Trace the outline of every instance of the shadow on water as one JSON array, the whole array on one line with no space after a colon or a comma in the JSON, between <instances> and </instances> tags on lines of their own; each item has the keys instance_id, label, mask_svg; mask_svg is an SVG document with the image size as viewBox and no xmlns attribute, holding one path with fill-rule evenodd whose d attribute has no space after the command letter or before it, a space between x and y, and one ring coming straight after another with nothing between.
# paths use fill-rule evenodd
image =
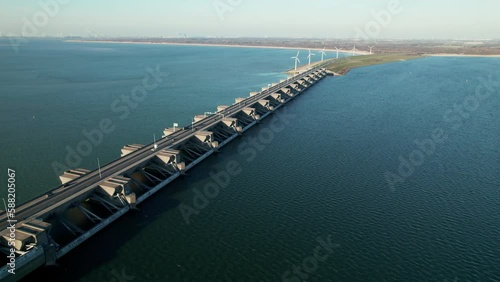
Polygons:
<instances>
[{"instance_id":1,"label":"shadow on water","mask_svg":"<svg viewBox=\"0 0 500 282\"><path fill-rule=\"evenodd\" d=\"M22 281L77 281L99 266L115 258L118 250L137 234L141 232L141 229L151 224L164 213L177 207L181 202L172 199L172 195L189 189L190 180L186 179L187 176L178 178L156 193L138 206L139 210L132 210L93 236L63 257L57 261L58 265L52 266L41 267L25 277ZM113 277L110 273L109 280L113 281Z\"/></svg>"},{"instance_id":2,"label":"shadow on water","mask_svg":"<svg viewBox=\"0 0 500 282\"><path fill-rule=\"evenodd\" d=\"M118 257L118 251L145 228L156 221L162 215L178 207L182 202L173 198L175 194L180 194L193 188L193 183L209 176L204 172L217 170L224 163L238 155L238 149L241 139L236 139L225 146L223 150L210 156L191 170L184 176L179 177L139 205L137 210L130 211L90 238L58 260L56 266L42 266L20 281L78 281L94 270ZM255 137L262 127L270 123L272 117L270 117L248 130L245 135ZM109 277L102 281L120 281L119 278L115 278L112 273L113 269L110 269ZM122 269L115 269L119 275ZM126 271L133 274L132 270Z\"/></svg>"},{"instance_id":3,"label":"shadow on water","mask_svg":"<svg viewBox=\"0 0 500 282\"><path fill-rule=\"evenodd\" d=\"M223 150L210 156L194 168L185 176L181 176L154 194L140 205L137 211L130 211L74 249L57 261L58 265L41 267L25 277L22 281L77 281L82 279L91 272L119 256L118 251L144 229L154 222L164 214L178 207L182 202L173 198L175 194L180 194L193 188L193 183L207 177L207 171L219 170L221 163L225 163L238 154L238 149L241 139L236 139L225 146ZM257 125L248 130L245 135L256 137L261 127L269 124L274 117L270 116ZM119 277L114 277L112 273L113 269L110 269L109 276L99 281L121 281ZM133 273L132 269L127 268L126 273ZM123 268L115 269L119 275ZM293 101L284 107L294 105Z\"/></svg>"}]
</instances>

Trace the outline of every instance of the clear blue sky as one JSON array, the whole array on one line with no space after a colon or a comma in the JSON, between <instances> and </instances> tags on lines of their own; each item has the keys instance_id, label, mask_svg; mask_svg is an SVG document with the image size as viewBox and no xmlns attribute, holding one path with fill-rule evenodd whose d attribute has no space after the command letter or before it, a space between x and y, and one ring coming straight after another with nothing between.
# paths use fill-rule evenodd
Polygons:
<instances>
[{"instance_id":1,"label":"clear blue sky","mask_svg":"<svg viewBox=\"0 0 500 282\"><path fill-rule=\"evenodd\" d=\"M181 34L192 36L215 36L238 37L250 36L261 37L267 36L290 37L346 37L351 38L356 37L355 28L365 29L368 23L373 20L372 11L386 10L390 0L248 0L187 0L181 1L163 0L64 0L69 3L60 6L59 12L49 17L48 23L39 26L37 35L54 35L58 34L71 35L152 36L175 36ZM380 38L457 38L461 39L500 38L500 1L496 0L419 0L398 0L404 9L401 13L393 15L390 24L374 36ZM33 16L42 9L39 3L63 0L0 0L0 31L3 35L10 33L21 34L24 25L23 18L33 21ZM213 4L220 3L226 4L242 2L224 13L218 13Z\"/></svg>"}]
</instances>

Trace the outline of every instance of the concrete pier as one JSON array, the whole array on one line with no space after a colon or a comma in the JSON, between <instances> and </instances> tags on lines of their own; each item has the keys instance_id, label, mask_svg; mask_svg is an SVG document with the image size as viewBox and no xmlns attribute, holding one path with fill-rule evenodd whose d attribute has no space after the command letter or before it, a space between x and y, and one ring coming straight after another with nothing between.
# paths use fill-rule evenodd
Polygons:
<instances>
[{"instance_id":1,"label":"concrete pier","mask_svg":"<svg viewBox=\"0 0 500 282\"><path fill-rule=\"evenodd\" d=\"M82 169L83 168L79 168L77 169L71 170L66 172L62 175L59 177L62 184L66 184L66 183L76 179L90 172L90 170Z\"/></svg>"},{"instance_id":2,"label":"concrete pier","mask_svg":"<svg viewBox=\"0 0 500 282\"><path fill-rule=\"evenodd\" d=\"M140 149L145 146L143 145L133 144L135 145L128 145L121 149L121 157L123 157Z\"/></svg>"},{"instance_id":3,"label":"concrete pier","mask_svg":"<svg viewBox=\"0 0 500 282\"><path fill-rule=\"evenodd\" d=\"M221 105L217 107L217 112L222 112L226 110L228 107L229 109L229 106Z\"/></svg>"}]
</instances>

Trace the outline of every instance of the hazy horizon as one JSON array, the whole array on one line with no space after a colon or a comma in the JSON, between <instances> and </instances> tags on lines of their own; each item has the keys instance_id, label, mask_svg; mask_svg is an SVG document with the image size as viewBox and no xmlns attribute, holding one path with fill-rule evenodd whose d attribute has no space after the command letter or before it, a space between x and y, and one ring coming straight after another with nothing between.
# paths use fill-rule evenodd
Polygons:
<instances>
[{"instance_id":1,"label":"hazy horizon","mask_svg":"<svg viewBox=\"0 0 500 282\"><path fill-rule=\"evenodd\" d=\"M0 9L5 12L0 19L0 36L24 36L28 37L53 36L108 37L213 37L242 38L246 37L263 38L267 37L290 38L353 38L368 37L372 39L458 39L465 40L488 39L498 39L500 32L496 12L500 7L500 3L490 0L482 0L477 2L444 0L439 2L403 0L364 0L353 2L343 0L335 1L319 0L312 3L301 0L290 1L276 0L271 3L261 0L250 1L238 0L217 0L181 2L153 0L147 2L123 1L112 0L104 2L93 0L86 1L62 0L27 0L15 2L1 2Z\"/></svg>"}]
</instances>

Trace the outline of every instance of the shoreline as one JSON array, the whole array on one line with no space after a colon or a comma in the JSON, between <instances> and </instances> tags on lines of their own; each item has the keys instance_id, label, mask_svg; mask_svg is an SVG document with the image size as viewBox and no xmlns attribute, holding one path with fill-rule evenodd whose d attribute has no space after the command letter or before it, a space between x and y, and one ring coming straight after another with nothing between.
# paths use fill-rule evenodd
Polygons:
<instances>
[{"instance_id":1,"label":"shoreline","mask_svg":"<svg viewBox=\"0 0 500 282\"><path fill-rule=\"evenodd\" d=\"M125 44L136 44L159 45L167 45L190 46L202 46L223 47L246 48L276 49L297 50L309 50L320 51L324 49L313 48L295 47L270 46L248 45L219 44L192 43L184 43L162 42L157 43L153 42L146 42L124 41L119 41L105 40L101 41L87 40L65 40L65 42L91 43L102 43ZM357 50L354 53L360 55L367 55L370 53L366 51L361 51ZM353 52L352 50L347 50L339 49L339 53L348 53L352 54ZM325 49L325 51L332 52L336 52L336 49Z\"/></svg>"},{"instance_id":2,"label":"shoreline","mask_svg":"<svg viewBox=\"0 0 500 282\"><path fill-rule=\"evenodd\" d=\"M500 58L500 55L489 55L471 54L459 54L443 53L439 53L437 54L426 54L423 56L438 57L477 57L475 58L481 57Z\"/></svg>"},{"instance_id":3,"label":"shoreline","mask_svg":"<svg viewBox=\"0 0 500 282\"><path fill-rule=\"evenodd\" d=\"M368 56L349 57L338 60L331 64L326 65L325 68L332 72L336 75L342 76L347 74L350 70L358 68L397 62L404 61L412 60L426 57L426 56L410 54L377 54Z\"/></svg>"},{"instance_id":4,"label":"shoreline","mask_svg":"<svg viewBox=\"0 0 500 282\"><path fill-rule=\"evenodd\" d=\"M163 42L144 42L128 41L98 40L65 40L65 42L92 43L99 43L122 44L133 44L156 45L166 45L189 46L202 46L221 47L244 48L253 48L270 49L293 50L309 50L320 51L324 49L316 48L293 47L273 46L245 45L226 44L194 43L185 43ZM423 54L423 56L436 57L465 57L478 58L482 57L489 58L500 58L500 54L497 55L467 54L439 53L434 54ZM370 53L366 51L360 51L358 50L353 53L360 55L370 55ZM352 50L339 49L339 53L352 54L353 52ZM336 53L336 49L325 49L325 51L332 52Z\"/></svg>"}]
</instances>

